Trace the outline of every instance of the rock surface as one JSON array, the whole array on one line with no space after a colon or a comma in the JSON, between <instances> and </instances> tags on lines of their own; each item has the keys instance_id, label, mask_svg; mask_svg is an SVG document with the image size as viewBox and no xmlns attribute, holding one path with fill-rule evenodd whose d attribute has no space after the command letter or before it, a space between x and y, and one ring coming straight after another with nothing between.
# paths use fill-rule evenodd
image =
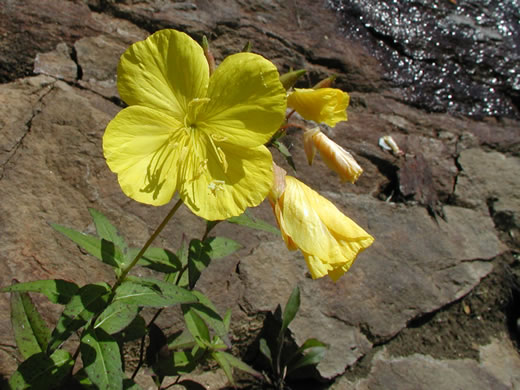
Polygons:
<instances>
[{"instance_id":1,"label":"rock surface","mask_svg":"<svg viewBox=\"0 0 520 390\"><path fill-rule=\"evenodd\" d=\"M105 126L122 107L115 84L118 58L128 45L163 27L179 28L198 39L207 34L219 62L226 55L240 50L249 39L255 51L274 61L281 71L304 67L310 72L302 85L309 86L330 73L338 74L337 85L351 93L350 120L324 132L355 154L365 171L356 185L343 184L319 159L309 168L303 155L301 133L291 129L284 141L292 152L299 171L291 172L325 196L377 238L373 246L360 255L352 269L335 284L325 279L311 281L300 252L289 252L279 237L264 232L248 231L229 224L219 224L215 233L234 238L245 246L238 253L210 265L199 282L200 289L212 297L220 310L233 309L233 341L249 348L263 325L260 317L284 304L296 284L302 291L302 308L290 328L297 344L313 336L331 345L318 370L322 377L336 380L335 389L420 388L505 388L518 383L518 352L504 332L491 343L476 339L481 361L452 357L434 358L422 353L396 357L389 354L384 345L409 327L448 307L471 291L496 268L497 259L509 254L509 267L519 266L511 253L518 250L520 203L518 186L520 125L516 120L488 118L481 121L442 113L430 113L403 103L399 90L389 88L381 76L381 65L360 43L340 35L334 12L316 1L198 1L191 3L156 1L0 1L0 77L5 83L0 85L0 240L1 286L9 285L13 279L24 281L53 278L69 279L79 284L114 278L109 269L85 254L49 226L50 221L90 232L93 228L87 207L94 207L107 215L135 247L141 245L168 211L168 206L152 208L126 198L103 160L101 141ZM7 377L16 367L16 355L9 318L8 295L0 295L0 374ZM175 250L180 245L180 230L192 238L203 235L204 225L182 207L174 223L167 227L156 244ZM380 136L391 135L404 153L397 157L377 146ZM47 321L54 322L60 309L39 299ZM353 379L344 373L361 366L372 356L364 378ZM269 206L265 204L252 211L257 217L275 223ZM175 312L161 318L160 326L171 327L175 322ZM508 325L497 320L505 331ZM276 159L288 169L279 155Z\"/></svg>"}]
</instances>

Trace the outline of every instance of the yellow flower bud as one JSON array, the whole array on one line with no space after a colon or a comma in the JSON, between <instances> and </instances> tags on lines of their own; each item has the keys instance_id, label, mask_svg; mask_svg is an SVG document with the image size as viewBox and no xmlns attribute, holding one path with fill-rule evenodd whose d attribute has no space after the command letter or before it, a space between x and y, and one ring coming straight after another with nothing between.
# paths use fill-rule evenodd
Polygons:
<instances>
[{"instance_id":1,"label":"yellow flower bud","mask_svg":"<svg viewBox=\"0 0 520 390\"><path fill-rule=\"evenodd\" d=\"M312 164L312 158L310 158L308 150L311 148L308 144L312 143L313 147L319 151L320 155L328 167L339 175L342 181L347 181L354 183L359 177L363 171L352 155L347 151L330 139L317 128L308 131L304 135L304 148L310 164Z\"/></svg>"},{"instance_id":2,"label":"yellow flower bud","mask_svg":"<svg viewBox=\"0 0 520 390\"><path fill-rule=\"evenodd\" d=\"M284 240L289 250L301 249L313 280L327 275L336 282L351 266L359 253L371 245L374 238L341 212L329 201L298 180L290 176L285 176L285 191L279 196L270 196L269 198Z\"/></svg>"},{"instance_id":3,"label":"yellow flower bud","mask_svg":"<svg viewBox=\"0 0 520 390\"><path fill-rule=\"evenodd\" d=\"M318 123L325 123L333 128L338 122L347 120L347 115L346 110L349 103L349 95L341 90L332 88L308 89L300 89L296 88L288 97L287 105L298 112L304 119L314 121Z\"/></svg>"}]
</instances>

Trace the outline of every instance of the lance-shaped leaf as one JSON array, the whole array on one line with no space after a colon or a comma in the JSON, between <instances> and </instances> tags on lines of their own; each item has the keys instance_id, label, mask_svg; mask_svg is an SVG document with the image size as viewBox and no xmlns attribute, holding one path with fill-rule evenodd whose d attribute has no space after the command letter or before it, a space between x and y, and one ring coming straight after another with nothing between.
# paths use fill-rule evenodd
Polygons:
<instances>
[{"instance_id":1,"label":"lance-shaped leaf","mask_svg":"<svg viewBox=\"0 0 520 390\"><path fill-rule=\"evenodd\" d=\"M154 247L152 247L147 249L138 262L139 265L164 273L174 273L180 271L183 265L177 256L177 255L165 249ZM136 248L131 248L128 252L128 258L132 261L141 249Z\"/></svg>"},{"instance_id":2,"label":"lance-shaped leaf","mask_svg":"<svg viewBox=\"0 0 520 390\"><path fill-rule=\"evenodd\" d=\"M49 344L49 351L52 351L59 347L73 332L79 329L83 326L96 314L103 310L107 303L110 291L110 287L105 283L99 283L97 284L91 284L83 286L67 305L59 319L55 329L52 334L52 338Z\"/></svg>"},{"instance_id":3,"label":"lance-shaped leaf","mask_svg":"<svg viewBox=\"0 0 520 390\"><path fill-rule=\"evenodd\" d=\"M228 222L251 228L268 232L280 235L280 231L274 226L260 219L254 217L247 211L238 216L227 219Z\"/></svg>"},{"instance_id":4,"label":"lance-shaped leaf","mask_svg":"<svg viewBox=\"0 0 520 390\"><path fill-rule=\"evenodd\" d=\"M287 364L287 373L289 374L295 371L296 369L311 365L317 365L321 360L326 352L328 346L320 341L316 339L307 339L304 343L292 356L289 360Z\"/></svg>"},{"instance_id":5,"label":"lance-shaped leaf","mask_svg":"<svg viewBox=\"0 0 520 390\"><path fill-rule=\"evenodd\" d=\"M219 338L223 340L226 345L231 346L229 338L227 334L227 329L225 320L219 315L215 307L209 299L203 294L197 291L192 292L198 299L199 303L185 304L181 306L185 318L191 312L196 313L198 317L204 320L207 325L212 329Z\"/></svg>"},{"instance_id":6,"label":"lance-shaped leaf","mask_svg":"<svg viewBox=\"0 0 520 390\"><path fill-rule=\"evenodd\" d=\"M233 367L257 377L261 377L261 374L239 359L229 353L222 351L213 351L212 356L223 369L230 382L234 383L231 370L231 367Z\"/></svg>"},{"instance_id":7,"label":"lance-shaped leaf","mask_svg":"<svg viewBox=\"0 0 520 390\"><path fill-rule=\"evenodd\" d=\"M292 292L285 307L282 318L282 326L280 332L284 332L295 317L299 309L300 305L300 292L298 287L295 287Z\"/></svg>"},{"instance_id":8,"label":"lance-shaped leaf","mask_svg":"<svg viewBox=\"0 0 520 390\"><path fill-rule=\"evenodd\" d=\"M74 283L63 280L55 279L57 280L43 280L21 283L17 283L1 289L0 292L35 292L43 294L53 303L63 304L67 304L76 293L78 290L78 286Z\"/></svg>"},{"instance_id":9,"label":"lance-shaped leaf","mask_svg":"<svg viewBox=\"0 0 520 390\"><path fill-rule=\"evenodd\" d=\"M67 237L77 244L81 248L93 256L112 267L119 268L124 264L125 259L123 254L119 248L113 243L107 240L83 233L77 231L57 224L50 224L54 229Z\"/></svg>"},{"instance_id":10,"label":"lance-shaped leaf","mask_svg":"<svg viewBox=\"0 0 520 390\"><path fill-rule=\"evenodd\" d=\"M193 310L187 310L184 315L186 326L196 342L198 343L201 348L206 348L210 345L211 341L209 330L203 319Z\"/></svg>"},{"instance_id":11,"label":"lance-shaped leaf","mask_svg":"<svg viewBox=\"0 0 520 390\"><path fill-rule=\"evenodd\" d=\"M188 264L189 276L189 287L193 289L200 276L202 271L210 264L211 260L224 257L233 253L241 247L236 241L223 237L210 237L203 241L195 239L191 240L189 250Z\"/></svg>"},{"instance_id":12,"label":"lance-shaped leaf","mask_svg":"<svg viewBox=\"0 0 520 390\"><path fill-rule=\"evenodd\" d=\"M123 255L126 254L128 248L126 242L115 227L110 222L103 214L96 210L90 207L89 211L93 219L94 223L96 227L96 231L99 237L107 241L112 242L120 250Z\"/></svg>"},{"instance_id":13,"label":"lance-shaped leaf","mask_svg":"<svg viewBox=\"0 0 520 390\"><path fill-rule=\"evenodd\" d=\"M114 334L126 328L134 320L138 313L139 309L137 305L130 305L120 301L116 301L109 305L100 315L97 319L94 326L95 329L100 328L109 334Z\"/></svg>"},{"instance_id":14,"label":"lance-shaped leaf","mask_svg":"<svg viewBox=\"0 0 520 390\"><path fill-rule=\"evenodd\" d=\"M42 317L40 315L31 299L27 293L12 292L10 301L11 311L11 321L16 343L19 350L24 359L28 359L31 356L46 350L50 337L50 331Z\"/></svg>"},{"instance_id":15,"label":"lance-shaped leaf","mask_svg":"<svg viewBox=\"0 0 520 390\"><path fill-rule=\"evenodd\" d=\"M259 347L260 351L268 360L272 370L273 368L273 363L272 354L267 342L264 338L261 338L259 342Z\"/></svg>"},{"instance_id":16,"label":"lance-shaped leaf","mask_svg":"<svg viewBox=\"0 0 520 390\"><path fill-rule=\"evenodd\" d=\"M21 364L13 374L9 380L9 385L11 389L28 389L26 388L41 390L60 388L60 384L65 377L69 375L74 365L74 361L69 353L64 350L58 350L49 356L44 353L39 353L32 356Z\"/></svg>"},{"instance_id":17,"label":"lance-shaped leaf","mask_svg":"<svg viewBox=\"0 0 520 390\"><path fill-rule=\"evenodd\" d=\"M113 302L119 301L126 304L139 306L154 307L160 308L182 303L188 303L197 302L197 297L187 290L167 282L148 278L135 278L129 277L128 280L121 284L117 289Z\"/></svg>"},{"instance_id":18,"label":"lance-shaped leaf","mask_svg":"<svg viewBox=\"0 0 520 390\"><path fill-rule=\"evenodd\" d=\"M102 390L122 390L124 377L123 375L121 357L118 343L109 335L101 329L96 329L88 328L83 334L81 338L80 350L84 369L92 383L98 388Z\"/></svg>"}]
</instances>

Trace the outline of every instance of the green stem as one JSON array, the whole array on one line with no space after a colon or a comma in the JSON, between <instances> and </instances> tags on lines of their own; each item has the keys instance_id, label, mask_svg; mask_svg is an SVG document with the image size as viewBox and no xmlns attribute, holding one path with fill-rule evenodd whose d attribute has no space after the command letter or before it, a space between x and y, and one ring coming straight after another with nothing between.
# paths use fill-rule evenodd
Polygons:
<instances>
[{"instance_id":1,"label":"green stem","mask_svg":"<svg viewBox=\"0 0 520 390\"><path fill-rule=\"evenodd\" d=\"M113 293L121 284L125 279L127 275L130 271L137 263L142 256L157 237L162 231L169 221L171 219L183 202L180 198L174 206L154 232L129 265L124 269L112 288Z\"/></svg>"}]
</instances>

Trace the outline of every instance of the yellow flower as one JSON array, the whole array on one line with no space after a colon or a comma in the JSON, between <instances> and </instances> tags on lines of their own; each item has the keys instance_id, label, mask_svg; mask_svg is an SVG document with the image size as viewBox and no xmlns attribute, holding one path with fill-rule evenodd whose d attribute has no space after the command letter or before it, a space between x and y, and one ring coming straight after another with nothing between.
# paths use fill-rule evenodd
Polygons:
<instances>
[{"instance_id":1,"label":"yellow flower","mask_svg":"<svg viewBox=\"0 0 520 390\"><path fill-rule=\"evenodd\" d=\"M305 89L300 89L296 88L288 97L287 104L301 115L304 119L326 124L333 127L339 122L348 120L346 110L349 103L349 95L341 90L333 88Z\"/></svg>"},{"instance_id":2,"label":"yellow flower","mask_svg":"<svg viewBox=\"0 0 520 390\"><path fill-rule=\"evenodd\" d=\"M224 219L240 214L248 207L257 205L267 196L273 180L271 154L264 145L277 130L284 119L286 104L286 93L280 81L276 67L261 56L250 53L240 53L227 57L210 77L208 64L201 47L186 34L173 30L160 30L143 41L135 43L122 55L118 68L118 89L121 97L129 106L121 111L108 125L103 140L104 155L111 170L116 173L123 192L134 200L153 205L167 204L177 190L187 206L196 214L208 220Z\"/></svg>"},{"instance_id":3,"label":"yellow flower","mask_svg":"<svg viewBox=\"0 0 520 390\"><path fill-rule=\"evenodd\" d=\"M316 149L319 151L320 155L328 167L339 175L342 181L347 181L354 183L359 177L362 174L363 170L359 165L351 154L326 136L317 128L306 130L304 134L304 149L308 159L309 165L311 165L315 154Z\"/></svg>"},{"instance_id":4,"label":"yellow flower","mask_svg":"<svg viewBox=\"0 0 520 390\"><path fill-rule=\"evenodd\" d=\"M283 238L289 250L301 249L313 279L328 275L333 281L337 281L351 266L359 253L371 245L375 239L342 213L329 201L298 180L290 176L285 176L285 186L274 188L270 194L269 198L282 233ZM275 175L280 173L275 170Z\"/></svg>"}]
</instances>

